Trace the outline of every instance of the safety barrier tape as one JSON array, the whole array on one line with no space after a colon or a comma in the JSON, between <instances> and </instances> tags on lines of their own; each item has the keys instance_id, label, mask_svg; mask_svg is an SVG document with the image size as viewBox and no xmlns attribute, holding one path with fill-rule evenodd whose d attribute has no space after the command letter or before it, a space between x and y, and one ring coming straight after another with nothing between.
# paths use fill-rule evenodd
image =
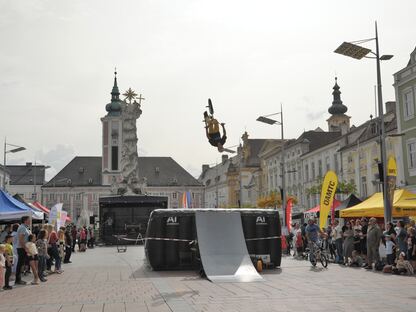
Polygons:
<instances>
[{"instance_id":1,"label":"safety barrier tape","mask_svg":"<svg viewBox=\"0 0 416 312\"><path fill-rule=\"evenodd\" d=\"M271 236L273 237L258 238L245 239L247 240L245 241L249 241L262 240L269 240L274 239L281 238L281 236Z\"/></svg>"},{"instance_id":2,"label":"safety barrier tape","mask_svg":"<svg viewBox=\"0 0 416 312\"><path fill-rule=\"evenodd\" d=\"M167 241L186 242L191 242L196 240L179 239L173 238L158 238L150 237L146 237L144 238L140 239L121 238L121 239L130 241L143 240L148 240ZM256 238L246 239L246 241L264 240L268 240L281 238L281 236L270 236L272 237Z\"/></svg>"}]
</instances>

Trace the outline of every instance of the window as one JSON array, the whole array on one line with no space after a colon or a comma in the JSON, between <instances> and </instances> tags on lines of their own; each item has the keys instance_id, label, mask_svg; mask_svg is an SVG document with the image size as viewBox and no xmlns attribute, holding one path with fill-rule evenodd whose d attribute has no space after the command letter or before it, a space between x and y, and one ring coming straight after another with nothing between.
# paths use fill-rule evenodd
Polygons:
<instances>
[{"instance_id":1,"label":"window","mask_svg":"<svg viewBox=\"0 0 416 312\"><path fill-rule=\"evenodd\" d=\"M322 161L320 158L318 161L318 176L321 177L323 176L322 171Z\"/></svg>"},{"instance_id":2,"label":"window","mask_svg":"<svg viewBox=\"0 0 416 312\"><path fill-rule=\"evenodd\" d=\"M334 158L335 172L338 173L339 173L339 170L338 157L336 153L334 156Z\"/></svg>"},{"instance_id":3,"label":"window","mask_svg":"<svg viewBox=\"0 0 416 312\"><path fill-rule=\"evenodd\" d=\"M367 184L366 177L362 177L361 180L361 197L366 198L367 196Z\"/></svg>"},{"instance_id":4,"label":"window","mask_svg":"<svg viewBox=\"0 0 416 312\"><path fill-rule=\"evenodd\" d=\"M327 155L325 159L326 167L326 171L329 171L330 169L330 157L328 156Z\"/></svg>"},{"instance_id":5,"label":"window","mask_svg":"<svg viewBox=\"0 0 416 312\"><path fill-rule=\"evenodd\" d=\"M172 193L172 198L175 199L177 199L177 193L175 192Z\"/></svg>"},{"instance_id":6,"label":"window","mask_svg":"<svg viewBox=\"0 0 416 312\"><path fill-rule=\"evenodd\" d=\"M78 194L75 195L75 200L80 200L81 196L82 195L78 193Z\"/></svg>"},{"instance_id":7,"label":"window","mask_svg":"<svg viewBox=\"0 0 416 312\"><path fill-rule=\"evenodd\" d=\"M111 170L118 170L118 146L112 146L111 165Z\"/></svg>"},{"instance_id":8,"label":"window","mask_svg":"<svg viewBox=\"0 0 416 312\"><path fill-rule=\"evenodd\" d=\"M408 167L412 169L416 168L416 141L411 141L413 142L407 143L408 161Z\"/></svg>"},{"instance_id":9,"label":"window","mask_svg":"<svg viewBox=\"0 0 416 312\"><path fill-rule=\"evenodd\" d=\"M407 120L408 120L414 117L414 107L413 94L412 90L409 90L403 94L403 109L404 119Z\"/></svg>"},{"instance_id":10,"label":"window","mask_svg":"<svg viewBox=\"0 0 416 312\"><path fill-rule=\"evenodd\" d=\"M312 180L314 180L316 176L315 175L315 164L316 163L312 162L312 167L311 165L312 173Z\"/></svg>"},{"instance_id":11,"label":"window","mask_svg":"<svg viewBox=\"0 0 416 312\"><path fill-rule=\"evenodd\" d=\"M305 180L308 181L309 181L309 166L307 165L305 165Z\"/></svg>"},{"instance_id":12,"label":"window","mask_svg":"<svg viewBox=\"0 0 416 312\"><path fill-rule=\"evenodd\" d=\"M67 193L63 193L63 200L66 201L68 196L67 197L68 194Z\"/></svg>"}]
</instances>

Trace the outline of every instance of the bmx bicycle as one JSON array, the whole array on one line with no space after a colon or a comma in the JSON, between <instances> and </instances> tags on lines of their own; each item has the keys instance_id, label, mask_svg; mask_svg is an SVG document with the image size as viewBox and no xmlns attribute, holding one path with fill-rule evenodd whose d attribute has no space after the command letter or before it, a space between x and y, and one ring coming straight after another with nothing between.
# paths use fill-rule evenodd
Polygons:
<instances>
[{"instance_id":1,"label":"bmx bicycle","mask_svg":"<svg viewBox=\"0 0 416 312\"><path fill-rule=\"evenodd\" d=\"M311 242L309 249L309 253L308 256L309 260L314 267L316 266L318 261L321 263L324 268L327 268L328 264L328 258L325 251L323 247L318 245L319 244L315 242Z\"/></svg>"}]
</instances>

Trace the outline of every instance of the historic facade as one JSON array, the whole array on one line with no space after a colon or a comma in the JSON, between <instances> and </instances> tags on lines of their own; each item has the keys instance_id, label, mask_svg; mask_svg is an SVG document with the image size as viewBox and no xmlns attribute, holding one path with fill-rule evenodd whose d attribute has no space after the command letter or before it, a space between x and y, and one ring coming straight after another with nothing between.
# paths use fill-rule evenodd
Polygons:
<instances>
[{"instance_id":1,"label":"historic facade","mask_svg":"<svg viewBox=\"0 0 416 312\"><path fill-rule=\"evenodd\" d=\"M402 155L405 184L408 189L416 193L416 116L415 112L416 94L416 48L410 55L409 61L406 67L394 74L394 83L396 99L397 120L398 128L398 133L402 135L401 140L402 146L399 154Z\"/></svg>"},{"instance_id":2,"label":"historic facade","mask_svg":"<svg viewBox=\"0 0 416 312\"><path fill-rule=\"evenodd\" d=\"M69 163L54 177L42 187L43 197L43 203L49 207L59 202L63 202L63 207L76 222L82 211L86 211L89 216L98 216L100 197L113 195L117 193L141 193L145 195L164 196L168 197L168 208L182 208L182 195L188 191L191 195L193 207L201 207L203 203L203 186L190 174L174 160L170 157L137 157L137 136L134 123L141 114L140 103L136 102L136 94L130 89L124 94L129 102L121 100L116 76L111 94L111 102L106 105L107 114L102 119L102 156L77 156ZM122 111L130 104L133 111L126 112L131 116L127 119ZM141 101L141 95L137 100ZM131 162L126 161L133 158Z\"/></svg>"}]
</instances>

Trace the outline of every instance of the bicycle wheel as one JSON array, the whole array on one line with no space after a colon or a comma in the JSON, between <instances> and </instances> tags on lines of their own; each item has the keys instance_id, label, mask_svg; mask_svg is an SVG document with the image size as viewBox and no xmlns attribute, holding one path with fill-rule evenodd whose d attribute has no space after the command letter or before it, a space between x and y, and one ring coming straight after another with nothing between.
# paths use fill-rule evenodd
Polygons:
<instances>
[{"instance_id":1,"label":"bicycle wheel","mask_svg":"<svg viewBox=\"0 0 416 312\"><path fill-rule=\"evenodd\" d=\"M314 265L314 268L317 264L317 262L315 258L316 257L311 257L311 254L309 254L309 260L313 267Z\"/></svg>"},{"instance_id":2,"label":"bicycle wheel","mask_svg":"<svg viewBox=\"0 0 416 312\"><path fill-rule=\"evenodd\" d=\"M323 267L326 268L328 266L328 262L327 258L325 254L321 254L320 259L320 261Z\"/></svg>"},{"instance_id":3,"label":"bicycle wheel","mask_svg":"<svg viewBox=\"0 0 416 312\"><path fill-rule=\"evenodd\" d=\"M214 111L211 99L209 97L208 102L208 108L211 115L215 114L214 113Z\"/></svg>"}]
</instances>

